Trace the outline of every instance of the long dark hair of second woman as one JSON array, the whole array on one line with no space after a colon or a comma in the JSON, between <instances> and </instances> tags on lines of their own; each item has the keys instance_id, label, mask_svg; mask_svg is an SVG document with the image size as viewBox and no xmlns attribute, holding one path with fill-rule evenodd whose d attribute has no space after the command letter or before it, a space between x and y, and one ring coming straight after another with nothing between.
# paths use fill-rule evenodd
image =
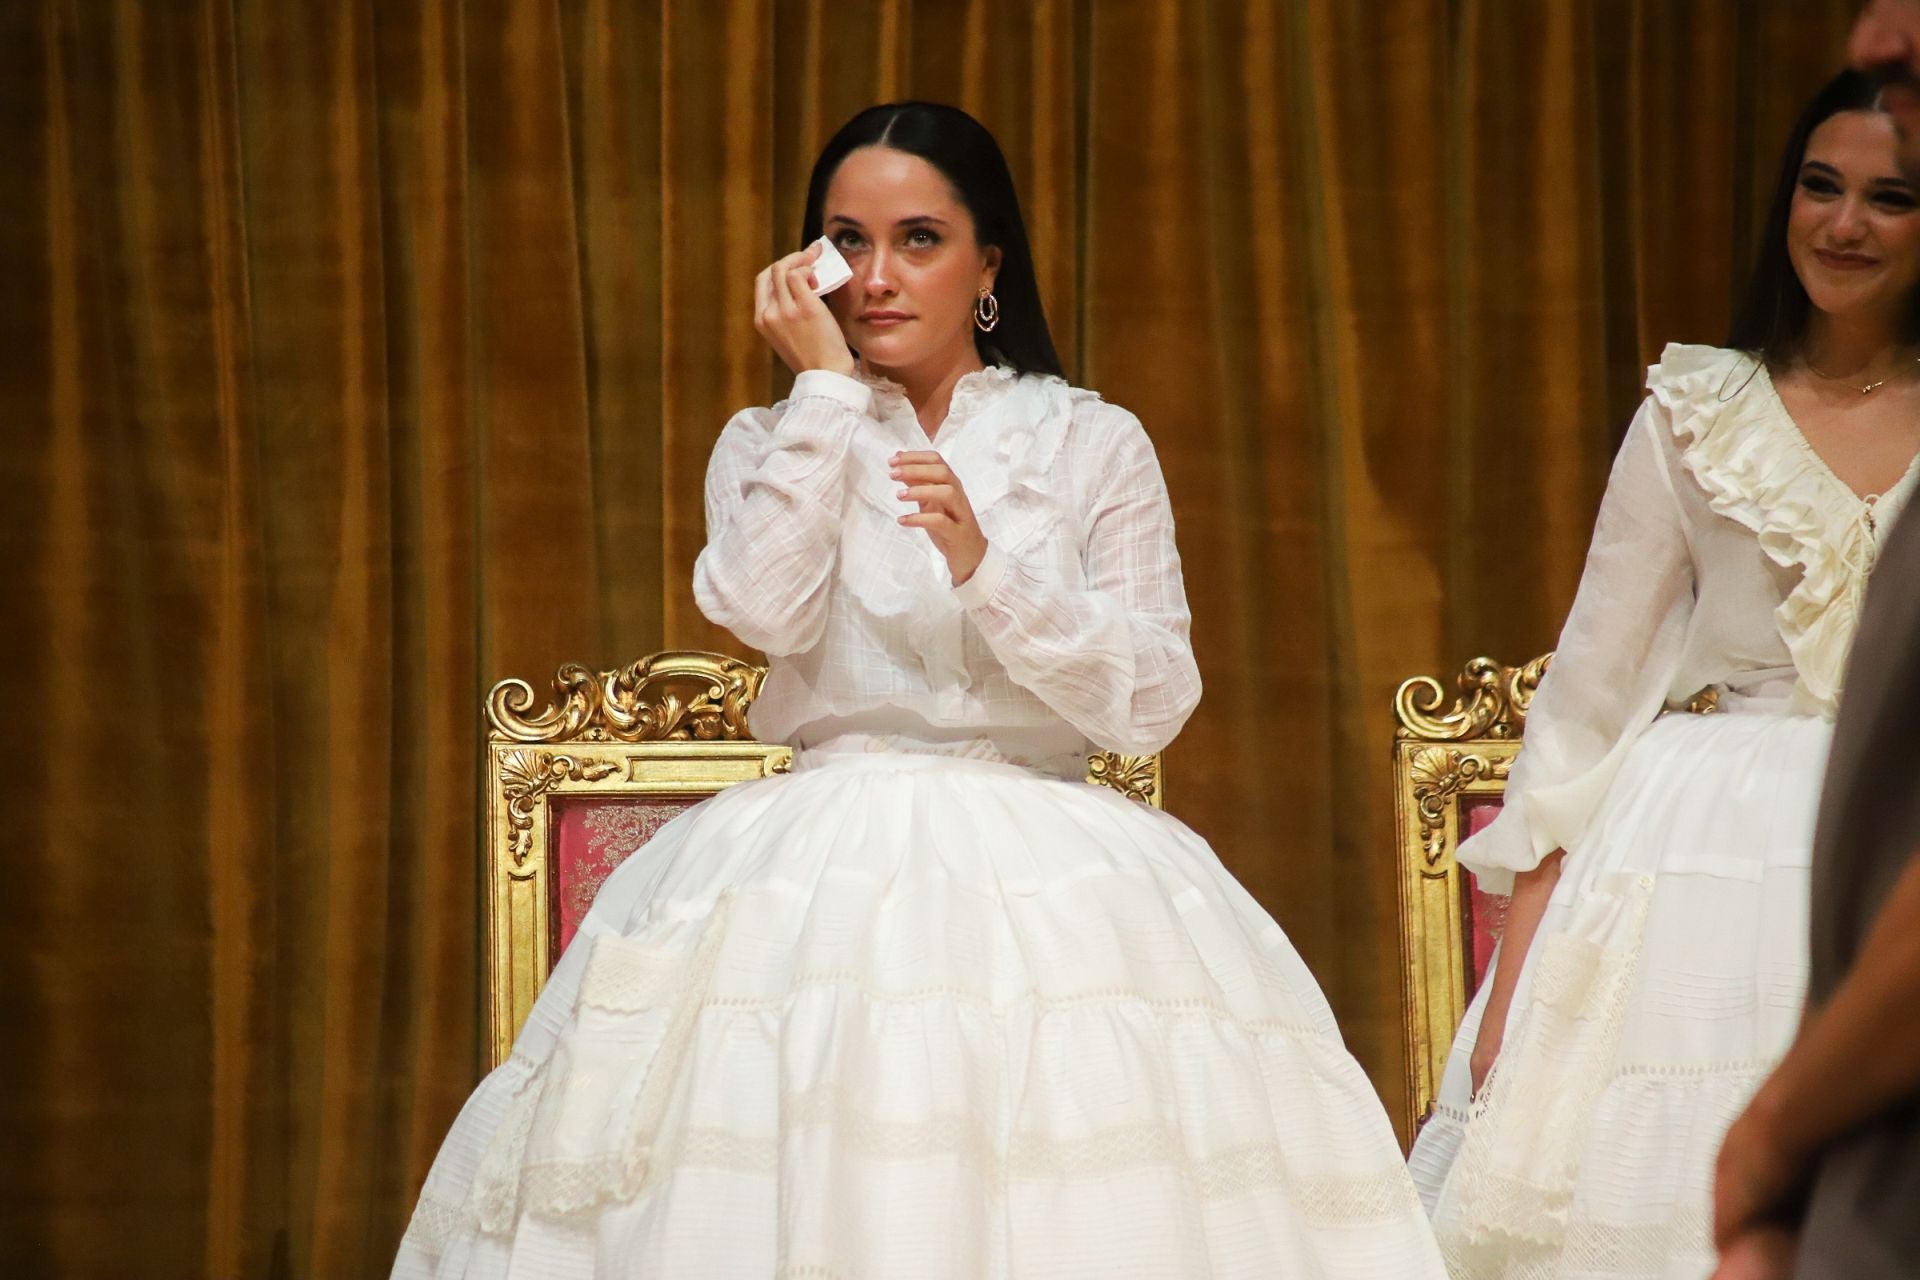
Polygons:
<instances>
[{"instance_id":1,"label":"long dark hair of second woman","mask_svg":"<svg viewBox=\"0 0 1920 1280\"><path fill-rule=\"evenodd\" d=\"M1848 69L1829 81L1803 110L1784 149L1779 175L1763 228L1756 259L1725 346L1751 353L1772 368L1783 368L1799 356L1809 321L1811 302L1792 265L1788 249L1788 228L1793 200L1811 136L1827 119L1847 111L1879 111L1876 79ZM1920 294L1918 290L1909 311L1904 339L1920 342Z\"/></svg>"},{"instance_id":2,"label":"long dark hair of second woman","mask_svg":"<svg viewBox=\"0 0 1920 1280\"><path fill-rule=\"evenodd\" d=\"M1011 175L1000 147L989 130L965 111L943 104L911 101L872 106L854 116L829 140L814 165L808 187L801 242L808 245L821 235L827 186L847 154L864 146L880 145L922 158L945 176L974 221L977 243L999 248L1002 260L993 285L1000 318L992 333L975 330L975 344L983 363L1006 365L1019 372L1065 376L1043 310L1029 243Z\"/></svg>"}]
</instances>

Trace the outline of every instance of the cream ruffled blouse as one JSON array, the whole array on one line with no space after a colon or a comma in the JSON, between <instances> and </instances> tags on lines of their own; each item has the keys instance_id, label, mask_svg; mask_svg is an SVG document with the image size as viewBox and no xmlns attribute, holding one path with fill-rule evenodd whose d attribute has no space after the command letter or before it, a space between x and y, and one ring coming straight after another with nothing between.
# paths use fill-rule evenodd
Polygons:
<instances>
[{"instance_id":1,"label":"cream ruffled blouse","mask_svg":"<svg viewBox=\"0 0 1920 1280\"><path fill-rule=\"evenodd\" d=\"M695 596L705 615L771 656L769 676L749 715L756 737L810 747L840 735L979 747L976 753L1081 777L1088 747L1143 754L1162 749L1178 732L1201 695L1170 505L1155 453L1135 416L1061 380L993 367L963 377L931 443L899 386L815 370L799 375L787 402L738 414L723 430L709 465L706 498L709 540L696 565ZM897 523L909 511L887 471L894 452L939 450L959 478L990 544L987 557L966 584L953 588L946 562L925 531Z\"/></svg>"},{"instance_id":2,"label":"cream ruffled blouse","mask_svg":"<svg viewBox=\"0 0 1920 1280\"><path fill-rule=\"evenodd\" d=\"M1579 589L1550 669L1533 702L1500 817L1460 848L1459 858L1495 893L1554 849L1567 847L1582 834L1631 746L1665 709L1680 707L1708 687L1791 713L1833 718L1867 580L1882 541L1916 486L1920 458L1893 489L1869 502L1849 489L1818 456L1788 414L1765 367L1745 353L1704 346L1670 345L1649 372L1647 397L1616 459Z\"/></svg>"}]
</instances>

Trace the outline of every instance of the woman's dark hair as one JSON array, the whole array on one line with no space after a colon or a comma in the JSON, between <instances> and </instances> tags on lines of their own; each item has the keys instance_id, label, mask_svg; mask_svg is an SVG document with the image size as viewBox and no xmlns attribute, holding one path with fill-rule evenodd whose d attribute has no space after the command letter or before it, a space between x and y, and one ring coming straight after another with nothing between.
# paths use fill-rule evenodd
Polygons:
<instances>
[{"instance_id":1,"label":"woman's dark hair","mask_svg":"<svg viewBox=\"0 0 1920 1280\"><path fill-rule=\"evenodd\" d=\"M1877 80L1849 69L1827 83L1800 114L1784 149L1777 183L1761 235L1755 262L1725 346L1748 352L1775 367L1787 364L1801 352L1812 303L1792 264L1787 245L1791 208L1811 134L1829 118L1847 111L1879 111ZM1904 339L1920 340L1920 292L1918 288L1910 306Z\"/></svg>"},{"instance_id":2,"label":"woman's dark hair","mask_svg":"<svg viewBox=\"0 0 1920 1280\"><path fill-rule=\"evenodd\" d=\"M992 333L974 332L975 345L984 363L1006 365L1021 373L1034 372L1064 376L1042 306L1028 239L1010 172L993 134L965 111L944 104L910 101L869 107L853 117L828 141L815 163L809 182L800 243L809 245L822 234L826 190L842 162L853 151L866 146L883 146L922 158L946 177L974 221L977 243L1000 249L1001 262L993 285L1001 319Z\"/></svg>"}]
</instances>

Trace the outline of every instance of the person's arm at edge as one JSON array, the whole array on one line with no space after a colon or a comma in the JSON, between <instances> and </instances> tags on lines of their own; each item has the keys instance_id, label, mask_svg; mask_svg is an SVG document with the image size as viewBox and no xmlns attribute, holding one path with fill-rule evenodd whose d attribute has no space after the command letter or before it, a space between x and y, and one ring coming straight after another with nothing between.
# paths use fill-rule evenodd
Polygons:
<instances>
[{"instance_id":1,"label":"person's arm at edge","mask_svg":"<svg viewBox=\"0 0 1920 1280\"><path fill-rule=\"evenodd\" d=\"M1916 849L1878 914L1854 962L1828 1002L1810 1013L1787 1054L1728 1132L1716 1179L1716 1239L1724 1245L1742 1233L1792 1189L1808 1162L1824 1146L1920 1089L1920 849Z\"/></svg>"}]
</instances>

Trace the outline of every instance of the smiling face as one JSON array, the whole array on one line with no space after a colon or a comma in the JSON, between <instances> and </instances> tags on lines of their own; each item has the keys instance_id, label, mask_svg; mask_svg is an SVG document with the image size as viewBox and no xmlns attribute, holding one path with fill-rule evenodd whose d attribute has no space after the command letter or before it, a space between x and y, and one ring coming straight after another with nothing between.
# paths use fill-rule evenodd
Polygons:
<instances>
[{"instance_id":1,"label":"smiling face","mask_svg":"<svg viewBox=\"0 0 1920 1280\"><path fill-rule=\"evenodd\" d=\"M1909 310L1916 281L1920 281L1920 203L1900 168L1894 122L1879 112L1846 111L1828 118L1810 136L1791 207L1787 237L1791 263L1815 308L1834 317L1877 317L1896 328Z\"/></svg>"},{"instance_id":2,"label":"smiling face","mask_svg":"<svg viewBox=\"0 0 1920 1280\"><path fill-rule=\"evenodd\" d=\"M1001 258L998 249L978 245L973 219L943 174L923 158L882 146L868 146L849 153L829 182L823 204L823 231L853 269L852 281L826 299L850 345L871 369L895 378L908 371L937 378L948 372L981 367L973 339L973 311L981 289L990 290Z\"/></svg>"}]
</instances>

